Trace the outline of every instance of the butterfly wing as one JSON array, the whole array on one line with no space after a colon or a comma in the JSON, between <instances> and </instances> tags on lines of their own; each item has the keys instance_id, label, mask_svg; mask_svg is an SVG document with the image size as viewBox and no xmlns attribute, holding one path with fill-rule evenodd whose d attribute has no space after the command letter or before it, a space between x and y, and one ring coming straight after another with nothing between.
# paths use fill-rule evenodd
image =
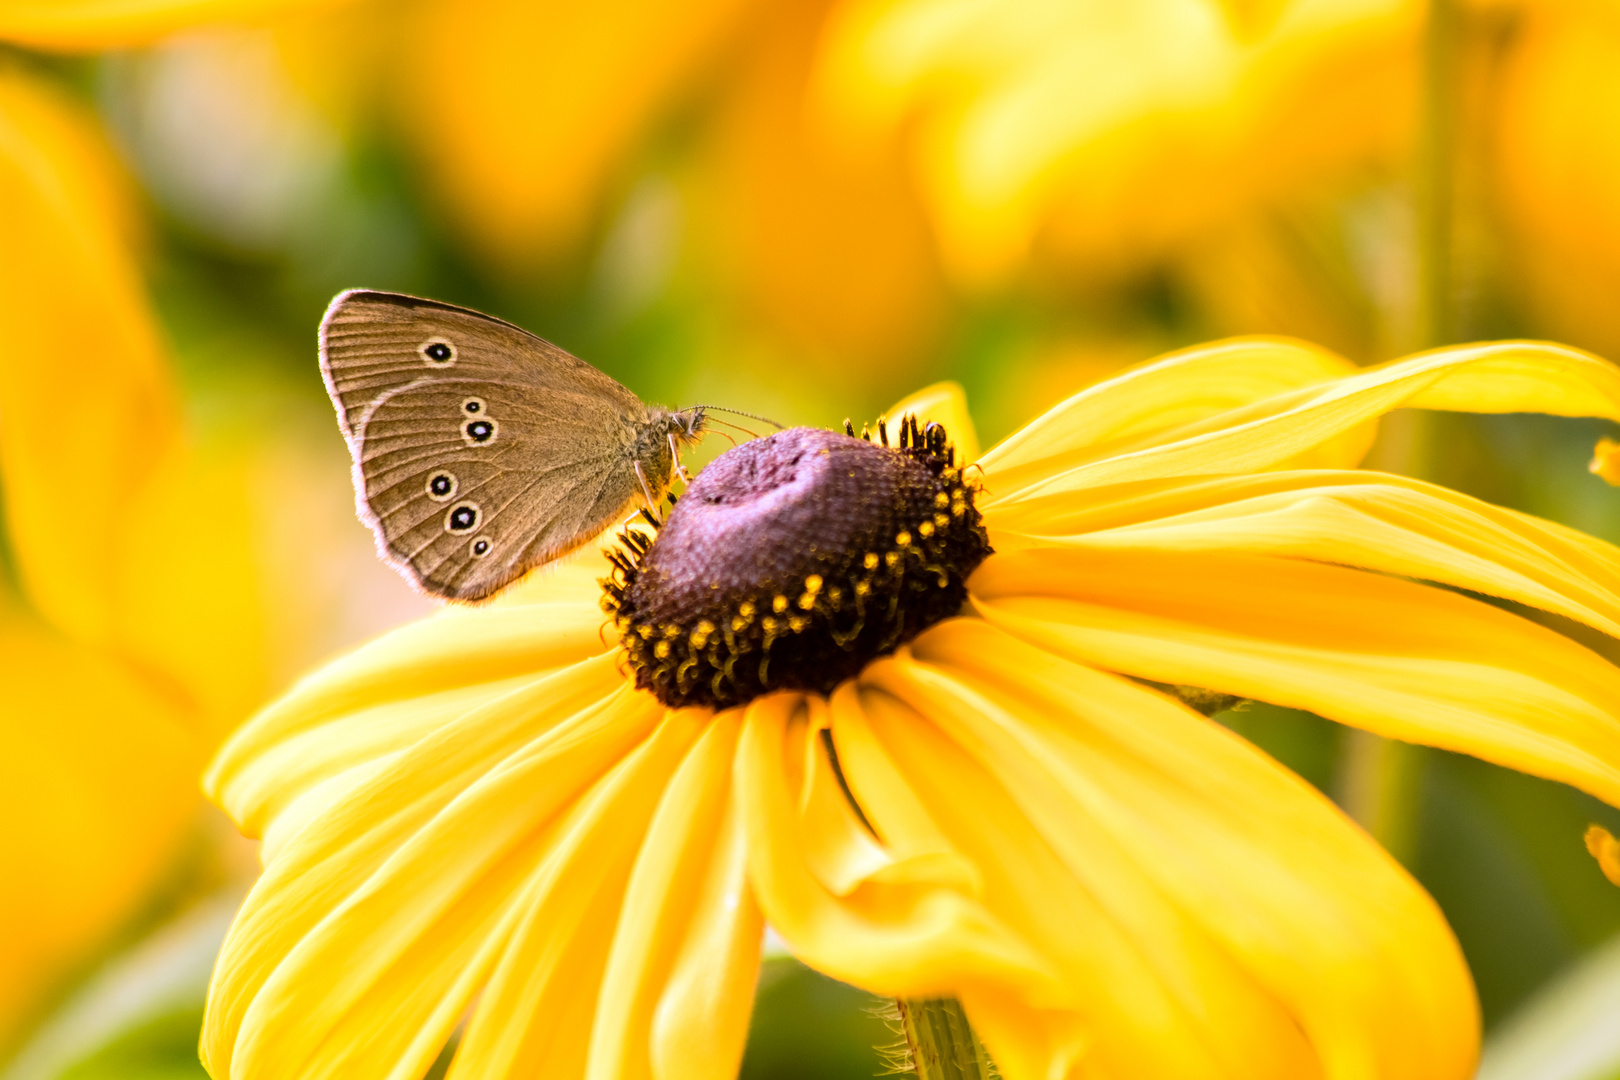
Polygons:
<instances>
[{"instance_id":1,"label":"butterfly wing","mask_svg":"<svg viewBox=\"0 0 1620 1080\"><path fill-rule=\"evenodd\" d=\"M350 292L335 300L321 327L321 365L352 453L360 514L373 529L383 556L427 591L453 599L482 600L534 567L584 543L625 514L643 497L630 452L649 424L647 409L629 390L587 364L517 327L466 309L389 293Z\"/></svg>"}]
</instances>

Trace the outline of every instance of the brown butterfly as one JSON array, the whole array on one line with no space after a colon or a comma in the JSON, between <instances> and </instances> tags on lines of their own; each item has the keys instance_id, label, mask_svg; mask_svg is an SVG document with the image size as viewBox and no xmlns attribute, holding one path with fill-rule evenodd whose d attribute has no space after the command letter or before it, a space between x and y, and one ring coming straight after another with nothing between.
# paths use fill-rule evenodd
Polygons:
<instances>
[{"instance_id":1,"label":"brown butterfly","mask_svg":"<svg viewBox=\"0 0 1620 1080\"><path fill-rule=\"evenodd\" d=\"M381 556L422 589L448 599L485 599L529 570L583 545L643 503L653 509L673 481L682 447L696 443L706 426L705 406L676 410L645 404L625 387L573 355L513 325L469 309L395 293L353 289L336 296L322 320L319 337L321 369L350 449L359 515L373 529Z\"/></svg>"}]
</instances>

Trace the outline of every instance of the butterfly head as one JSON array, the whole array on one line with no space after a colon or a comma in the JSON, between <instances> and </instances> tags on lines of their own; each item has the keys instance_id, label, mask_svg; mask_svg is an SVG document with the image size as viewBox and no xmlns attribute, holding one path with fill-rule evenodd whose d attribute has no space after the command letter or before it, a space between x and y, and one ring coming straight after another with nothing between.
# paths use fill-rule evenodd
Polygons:
<instances>
[{"instance_id":1,"label":"butterfly head","mask_svg":"<svg viewBox=\"0 0 1620 1080\"><path fill-rule=\"evenodd\" d=\"M695 444L700 441L703 433L707 430L708 422L704 406L699 405L671 412L668 417L668 431L678 443L684 446Z\"/></svg>"}]
</instances>

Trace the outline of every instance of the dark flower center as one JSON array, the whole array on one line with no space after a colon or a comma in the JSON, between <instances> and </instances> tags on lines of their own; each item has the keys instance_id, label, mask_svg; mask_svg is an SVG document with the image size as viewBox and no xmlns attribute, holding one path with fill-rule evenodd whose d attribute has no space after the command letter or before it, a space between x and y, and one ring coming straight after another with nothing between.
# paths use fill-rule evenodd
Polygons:
<instances>
[{"instance_id":1,"label":"dark flower center","mask_svg":"<svg viewBox=\"0 0 1620 1080\"><path fill-rule=\"evenodd\" d=\"M874 658L891 652L929 626L958 612L966 598L966 578L991 550L970 488L939 425L921 427L909 416L903 419L898 446L883 444L821 429L796 428L744 444L715 459L691 484L653 538L626 532L612 577L604 581L604 607L613 617L637 684L671 706L731 707L769 691L788 689L828 693Z\"/></svg>"}]
</instances>

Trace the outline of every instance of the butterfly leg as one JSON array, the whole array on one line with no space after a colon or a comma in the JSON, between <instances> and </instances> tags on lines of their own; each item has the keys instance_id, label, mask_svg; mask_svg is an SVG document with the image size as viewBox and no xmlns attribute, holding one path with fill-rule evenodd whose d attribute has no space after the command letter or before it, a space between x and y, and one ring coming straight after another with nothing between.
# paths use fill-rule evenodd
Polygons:
<instances>
[{"instance_id":1,"label":"butterfly leg","mask_svg":"<svg viewBox=\"0 0 1620 1080\"><path fill-rule=\"evenodd\" d=\"M636 460L634 467L639 482L646 500L648 512L656 517L657 507L655 499L640 462Z\"/></svg>"},{"instance_id":2,"label":"butterfly leg","mask_svg":"<svg viewBox=\"0 0 1620 1080\"><path fill-rule=\"evenodd\" d=\"M667 436L672 456L674 471L682 481L689 484L692 480L692 476L685 468L680 458L679 449L672 431Z\"/></svg>"}]
</instances>

